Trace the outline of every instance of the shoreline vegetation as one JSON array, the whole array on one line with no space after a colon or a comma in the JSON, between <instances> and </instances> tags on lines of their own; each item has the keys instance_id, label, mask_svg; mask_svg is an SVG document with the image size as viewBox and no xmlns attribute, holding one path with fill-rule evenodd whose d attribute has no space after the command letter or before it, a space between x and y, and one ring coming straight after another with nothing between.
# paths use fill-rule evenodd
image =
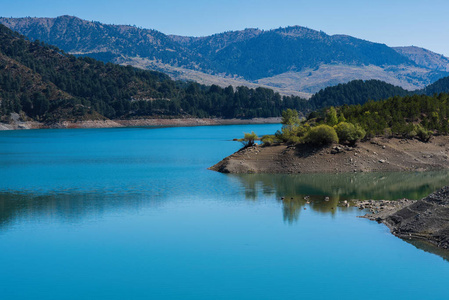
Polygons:
<instances>
[{"instance_id":1,"label":"shoreline vegetation","mask_svg":"<svg viewBox=\"0 0 449 300\"><path fill-rule=\"evenodd\" d=\"M245 134L244 138L238 140L245 146L209 169L225 173L311 173L322 172L326 173L392 171L423 171L449 168L449 95L443 93L432 97L420 95L397 97L379 101L371 101L361 105L346 105L336 108L332 107L312 112L306 118L300 119L298 111L288 109L282 112L282 129L271 135L266 135L259 138L255 132ZM261 140L261 147L255 144L255 140Z\"/></svg>"}]
</instances>

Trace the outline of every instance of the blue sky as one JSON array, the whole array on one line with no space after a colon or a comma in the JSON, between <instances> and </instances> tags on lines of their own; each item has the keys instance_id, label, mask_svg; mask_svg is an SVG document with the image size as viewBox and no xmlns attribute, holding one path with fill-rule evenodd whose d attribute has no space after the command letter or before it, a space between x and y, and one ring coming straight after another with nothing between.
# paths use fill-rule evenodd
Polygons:
<instances>
[{"instance_id":1,"label":"blue sky","mask_svg":"<svg viewBox=\"0 0 449 300\"><path fill-rule=\"evenodd\" d=\"M357 0L306 0L232 0L222 1L192 0L188 1L174 0L130 0L126 1L108 0L80 0L76 1L52 0L0 0L0 15L6 17L22 17L26 16L53 17L66 14L110 24L129 24L158 30L168 34L200 36L231 30L239 30L252 27L263 29L270 29L292 25L299 25L323 31L329 34L346 34L356 37L393 46L412 45L423 47L449 57L449 0L419 0L375 0L369 1Z\"/></svg>"}]
</instances>

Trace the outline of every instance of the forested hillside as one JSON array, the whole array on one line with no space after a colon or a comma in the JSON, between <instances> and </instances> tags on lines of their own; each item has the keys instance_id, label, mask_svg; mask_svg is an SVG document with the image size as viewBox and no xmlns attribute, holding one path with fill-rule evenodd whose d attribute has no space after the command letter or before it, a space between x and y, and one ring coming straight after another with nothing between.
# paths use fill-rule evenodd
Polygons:
<instances>
[{"instance_id":1,"label":"forested hillside","mask_svg":"<svg viewBox=\"0 0 449 300\"><path fill-rule=\"evenodd\" d=\"M428 95L432 95L442 93L449 93L449 77L444 77L429 85L422 90L417 93L422 93Z\"/></svg>"},{"instance_id":2,"label":"forested hillside","mask_svg":"<svg viewBox=\"0 0 449 300\"><path fill-rule=\"evenodd\" d=\"M31 42L0 24L0 95L1 99L0 112L4 122L11 112L23 113L29 117L40 121L51 122L70 119L109 118L166 117L206 117L243 118L279 116L282 110L289 108L305 110L306 101L298 97L283 97L269 89L240 87L235 90L231 87L205 86L194 83L173 81L166 75L158 72L148 71L101 62L90 58L78 58L64 53L55 47L43 44L38 41Z\"/></svg>"},{"instance_id":3,"label":"forested hillside","mask_svg":"<svg viewBox=\"0 0 449 300\"><path fill-rule=\"evenodd\" d=\"M377 100L386 99L395 96L403 96L412 93L404 89L378 80L369 80L365 81L361 80L355 80L348 83L330 87L320 91L312 96L310 100L310 107L315 109L330 106L336 106L356 104L362 104L370 100Z\"/></svg>"},{"instance_id":4,"label":"forested hillside","mask_svg":"<svg viewBox=\"0 0 449 300\"><path fill-rule=\"evenodd\" d=\"M431 131L438 134L449 134L449 124L448 120L449 114L449 94L441 94L436 96L416 95L401 97L395 97L385 100L368 102L363 105L359 105L345 106L341 107L340 112L351 123L358 124L364 128L369 135L387 135L391 134L396 135L413 137L419 133L416 126L420 125L423 129Z\"/></svg>"},{"instance_id":5,"label":"forested hillside","mask_svg":"<svg viewBox=\"0 0 449 300\"><path fill-rule=\"evenodd\" d=\"M332 107L312 112L307 119L300 120L297 111L287 109L282 114L282 129L277 131L275 135L267 135L262 137L262 141L266 146L275 143L300 143L321 145L325 144L340 143L354 145L361 139L369 139L376 136L406 138L411 139L415 138L427 143L433 135L449 135L449 94L439 94L438 96L416 95L400 97L396 96L386 100L370 101L362 105L346 105L336 108ZM251 136L245 136L246 140Z\"/></svg>"},{"instance_id":6,"label":"forested hillside","mask_svg":"<svg viewBox=\"0 0 449 300\"><path fill-rule=\"evenodd\" d=\"M431 84L422 90L412 91L408 91L400 87L392 85L382 81L376 80L355 80L344 84L340 84L326 88L313 95L309 100L307 108L310 110L319 109L324 107L348 105L363 104L371 100L372 101L382 100L397 96L418 95L426 95L430 96L437 95L441 93L449 93L449 77L445 77Z\"/></svg>"}]
</instances>

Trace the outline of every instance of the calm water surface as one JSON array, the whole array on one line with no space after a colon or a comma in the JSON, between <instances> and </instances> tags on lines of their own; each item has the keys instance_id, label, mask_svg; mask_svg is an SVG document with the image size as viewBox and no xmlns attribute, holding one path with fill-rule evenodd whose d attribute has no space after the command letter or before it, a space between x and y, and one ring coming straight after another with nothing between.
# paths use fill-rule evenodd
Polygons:
<instances>
[{"instance_id":1,"label":"calm water surface","mask_svg":"<svg viewBox=\"0 0 449 300\"><path fill-rule=\"evenodd\" d=\"M210 166L238 149L240 145L230 140L252 130L259 134L273 133L280 125L251 125L183 128L151 128L63 130L43 130L0 132L0 299L448 299L449 262L440 256L427 252L391 235L386 227L357 217L364 212L352 208L346 209L335 207L338 200L358 198L377 199L420 198L448 183L448 172L388 174L306 175L228 175L206 170ZM306 195L312 196L313 204L306 204L302 198ZM322 201L328 195L331 201Z\"/></svg>"}]
</instances>

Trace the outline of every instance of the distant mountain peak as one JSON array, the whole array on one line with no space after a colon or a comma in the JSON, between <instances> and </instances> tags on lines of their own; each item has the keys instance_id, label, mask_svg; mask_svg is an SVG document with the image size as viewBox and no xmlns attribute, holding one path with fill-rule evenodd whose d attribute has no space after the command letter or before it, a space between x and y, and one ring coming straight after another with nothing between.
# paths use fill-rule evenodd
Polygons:
<instances>
[{"instance_id":1,"label":"distant mountain peak","mask_svg":"<svg viewBox=\"0 0 449 300\"><path fill-rule=\"evenodd\" d=\"M74 19L84 21L84 20L78 17L70 15L62 15L55 18L58 19Z\"/></svg>"},{"instance_id":2,"label":"distant mountain peak","mask_svg":"<svg viewBox=\"0 0 449 300\"><path fill-rule=\"evenodd\" d=\"M326 33L305 27L297 25L293 26L283 27L276 29L271 30L281 35L300 38L318 38L329 37Z\"/></svg>"},{"instance_id":3,"label":"distant mountain peak","mask_svg":"<svg viewBox=\"0 0 449 300\"><path fill-rule=\"evenodd\" d=\"M391 48L384 44L372 42L343 34L329 35L324 32L297 25L268 30L249 28L199 37L190 37L165 34L156 30L144 29L128 25L111 25L83 20L74 16L65 15L55 18L0 18L0 22L32 39L38 39L57 46L67 52L78 55L88 55L102 60L165 71L177 78L199 80L197 76L213 80L222 84L229 78L242 82L267 85L284 90L312 93L324 87L357 79L379 79L411 90L421 88L434 81L449 74L449 60L445 57L423 49L407 48Z\"/></svg>"}]
</instances>

